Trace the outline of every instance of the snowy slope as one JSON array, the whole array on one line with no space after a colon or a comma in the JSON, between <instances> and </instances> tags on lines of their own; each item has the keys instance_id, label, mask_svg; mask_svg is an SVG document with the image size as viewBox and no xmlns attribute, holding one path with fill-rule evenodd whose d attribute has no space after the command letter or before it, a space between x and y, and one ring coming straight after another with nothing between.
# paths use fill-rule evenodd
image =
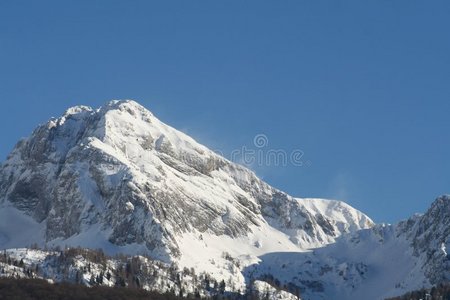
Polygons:
<instances>
[{"instance_id":1,"label":"snowy slope","mask_svg":"<svg viewBox=\"0 0 450 300\"><path fill-rule=\"evenodd\" d=\"M247 169L224 159L184 134L159 121L154 115L134 101L113 101L98 109L81 106L68 109L64 115L38 127L29 138L20 141L0 169L0 248L27 247L34 243L41 246L68 245L103 249L108 253L144 254L169 264L202 272L217 281L224 280L228 291L243 291L249 288L275 299L294 296L273 288L271 284L286 288L295 294L300 291L303 299L380 299L450 280L450 259L447 253L450 243L450 196L439 197L427 212L394 225L375 225L367 216L342 202L322 199L294 198L266 184ZM27 264L43 264L53 254L23 250L10 250L12 256L21 256ZM51 271L60 268L51 261L47 278L62 280L66 275ZM83 268L86 263L81 258L73 260L74 268ZM21 271L4 264L5 275ZM195 291L195 283L188 280L183 289Z\"/></svg>"},{"instance_id":2,"label":"snowy slope","mask_svg":"<svg viewBox=\"0 0 450 300\"><path fill-rule=\"evenodd\" d=\"M363 230L339 240L334 244L305 253L288 253L284 252L270 253L260 257L261 261L257 264L249 266L246 271L254 277L268 273L274 274L277 279L284 283L290 283L299 287L302 292L302 299L383 299L388 296L400 294L410 290L431 285L421 270L420 259L413 256L410 244L402 237L398 237L393 226L378 226L373 229Z\"/></svg>"},{"instance_id":3,"label":"snowy slope","mask_svg":"<svg viewBox=\"0 0 450 300\"><path fill-rule=\"evenodd\" d=\"M273 252L260 256L259 260L247 266L243 272L246 277L259 278L269 273L283 284L296 286L302 291L302 299L384 299L389 297L401 295L409 291L427 288L440 283L447 282L450 278L450 256L446 253L450 243L450 197L445 195L436 199L428 211L422 215L415 215L409 219L393 225L380 224L370 228L343 235L332 244L306 252Z\"/></svg>"},{"instance_id":4,"label":"snowy slope","mask_svg":"<svg viewBox=\"0 0 450 300\"><path fill-rule=\"evenodd\" d=\"M184 134L162 123L147 110L134 101L113 101L96 110L83 106L71 108L63 116L37 128L30 138L20 141L0 170L0 193L2 206L19 210L24 221L29 216L43 229L36 236L35 242L59 242L79 244L86 246L102 246L113 251L127 251L127 245L140 245L140 251L146 251L153 256L168 260L181 255L177 241L186 233L198 232L235 238L248 236L257 228L273 227L287 236L296 247L304 249L332 242L344 232L373 226L369 218L348 206L344 217L324 214L311 206L310 201L295 199L271 187L256 177L251 171L224 159ZM23 246L17 233L11 235L9 225L1 229L5 247ZM326 212L328 203L333 206L335 202L321 202L322 209ZM348 223L342 224L343 218Z\"/></svg>"},{"instance_id":5,"label":"snowy slope","mask_svg":"<svg viewBox=\"0 0 450 300\"><path fill-rule=\"evenodd\" d=\"M62 116L38 127L29 138L20 141L0 169L0 248L27 247L34 243L41 246L68 245L103 249L108 253L144 254L166 263L159 266L163 278L172 264L173 273L185 268L226 283L226 291L244 291L249 288L272 299L296 299L293 295L274 288L273 285L286 288L294 294L301 291L302 299L380 299L450 280L450 258L446 252L450 245L450 196L439 197L427 212L394 225L375 225L367 216L342 202L322 199L294 198L266 184L247 169L224 159L184 134L159 121L154 115L134 101L113 101L98 109L81 106L71 108ZM8 251L8 255L22 259L27 266L39 264L43 269L40 276L57 281L74 279L77 271L84 270L89 262L82 256L73 258L67 266L68 274L61 273L56 253L21 249ZM180 281L173 279L148 281L147 288L165 291L168 285L181 291ZM104 270L115 271L119 262L112 260L107 265L97 266L92 262L93 271L80 279L88 285L93 274ZM193 277L184 271L185 282L182 289L191 292L201 288ZM27 272L3 263L4 275L26 276ZM153 268L154 263L141 258L143 264Z\"/></svg>"}]
</instances>

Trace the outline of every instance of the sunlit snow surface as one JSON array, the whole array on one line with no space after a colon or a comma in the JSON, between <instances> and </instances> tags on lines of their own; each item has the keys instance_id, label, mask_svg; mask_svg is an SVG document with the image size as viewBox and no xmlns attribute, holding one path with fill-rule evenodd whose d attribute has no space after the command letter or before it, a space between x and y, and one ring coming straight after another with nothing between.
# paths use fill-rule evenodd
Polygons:
<instances>
[{"instance_id":1,"label":"sunlit snow surface","mask_svg":"<svg viewBox=\"0 0 450 300\"><path fill-rule=\"evenodd\" d=\"M303 289L303 299L355 299L363 294L371 296L364 299L378 299L383 296L429 285L420 268L424 264L422 256L412 254L411 237L402 234L396 226L377 226L364 214L340 201L317 199L295 198L275 189L256 177L254 173L221 157L183 133L159 121L154 115L134 101L113 101L98 110L83 106L71 108L61 118L53 119L37 128L30 137L20 142L0 169L0 248L27 247L34 243L43 246L79 246L104 249L108 253L144 254L167 262L176 261L182 267L192 267L199 271L207 271L218 279L231 280L236 290L241 289L253 278L270 273L285 284L290 282Z\"/></svg>"}]
</instances>

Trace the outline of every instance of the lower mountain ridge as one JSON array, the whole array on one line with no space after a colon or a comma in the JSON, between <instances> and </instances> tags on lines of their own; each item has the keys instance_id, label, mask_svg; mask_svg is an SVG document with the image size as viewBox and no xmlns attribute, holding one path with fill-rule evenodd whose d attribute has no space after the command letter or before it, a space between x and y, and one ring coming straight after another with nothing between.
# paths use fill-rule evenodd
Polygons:
<instances>
[{"instance_id":1,"label":"lower mountain ridge","mask_svg":"<svg viewBox=\"0 0 450 300\"><path fill-rule=\"evenodd\" d=\"M0 265L0 276L35 277L93 285L115 285L136 286L150 290L202 297L251 295L263 299L313 299L382 299L447 281L449 260L446 249L450 241L450 196L440 196L427 212L394 225L374 224L369 217L340 201L293 197L270 186L244 167L229 161L184 134L161 122L149 111L134 101L110 101L98 110L83 106L71 107L62 116L37 127L30 137L19 141L0 169L0 248L5 250ZM78 247L103 250L106 254L84 250ZM37 248L54 250L38 250L28 249L32 244Z\"/></svg>"}]
</instances>

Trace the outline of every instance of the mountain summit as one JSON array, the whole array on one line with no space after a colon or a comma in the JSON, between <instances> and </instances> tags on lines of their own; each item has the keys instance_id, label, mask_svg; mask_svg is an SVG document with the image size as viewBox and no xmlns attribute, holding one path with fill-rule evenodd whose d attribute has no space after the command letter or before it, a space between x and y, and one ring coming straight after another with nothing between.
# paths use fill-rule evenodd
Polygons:
<instances>
[{"instance_id":1,"label":"mountain summit","mask_svg":"<svg viewBox=\"0 0 450 300\"><path fill-rule=\"evenodd\" d=\"M199 267L225 250L235 256L244 255L256 256L275 251L301 251L331 243L344 233L374 226L373 222L365 215L342 202L317 199L304 199L294 198L272 187L255 176L253 172L220 156L181 132L161 122L149 111L135 101L110 101L98 110L83 105L70 108L61 117L51 120L35 129L31 136L20 141L0 168L0 241L3 248L25 246L35 243L42 245L72 245L104 249L108 252L143 253L165 261L177 260L182 264Z\"/></svg>"},{"instance_id":2,"label":"mountain summit","mask_svg":"<svg viewBox=\"0 0 450 300\"><path fill-rule=\"evenodd\" d=\"M19 141L0 169L0 248L29 247L32 243L41 246L77 246L102 249L109 254L143 255L160 261L206 274L219 281L227 281L229 292L246 290L254 279L266 280L256 284L260 290L271 289L267 282L285 286L290 290L300 290L303 299L378 299L445 282L450 278L448 248L450 244L450 196L439 196L427 212L393 225L375 224L364 214L342 202L322 199L295 198L267 184L246 168L222 157L183 133L163 123L141 105L131 100L112 101L97 109L81 106L71 107L62 116L37 127L30 137ZM28 252L11 250L11 254L33 261L26 256ZM54 254L35 252L40 257ZM277 293L291 299L296 296ZM45 267L46 260L40 262Z\"/></svg>"}]
</instances>

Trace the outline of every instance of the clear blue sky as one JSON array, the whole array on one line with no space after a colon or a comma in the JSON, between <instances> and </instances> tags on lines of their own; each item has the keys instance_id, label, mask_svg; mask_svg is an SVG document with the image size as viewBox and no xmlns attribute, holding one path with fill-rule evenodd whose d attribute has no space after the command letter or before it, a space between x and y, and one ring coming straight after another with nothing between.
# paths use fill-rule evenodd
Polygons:
<instances>
[{"instance_id":1,"label":"clear blue sky","mask_svg":"<svg viewBox=\"0 0 450 300\"><path fill-rule=\"evenodd\" d=\"M186 132L208 146L229 153L232 149L251 144L255 134L264 133L269 137L269 147L288 150L300 148L311 165L302 166L256 168L256 172L273 185L295 196L340 198L365 212L376 221L394 222L426 209L437 195L450 192L450 1L444 1L101 1L36 1L2 0L0 4L0 156L2 161L19 138L29 135L36 125L62 113L68 107L79 104L97 107L111 99L135 99L155 113L160 119Z\"/></svg>"}]
</instances>

